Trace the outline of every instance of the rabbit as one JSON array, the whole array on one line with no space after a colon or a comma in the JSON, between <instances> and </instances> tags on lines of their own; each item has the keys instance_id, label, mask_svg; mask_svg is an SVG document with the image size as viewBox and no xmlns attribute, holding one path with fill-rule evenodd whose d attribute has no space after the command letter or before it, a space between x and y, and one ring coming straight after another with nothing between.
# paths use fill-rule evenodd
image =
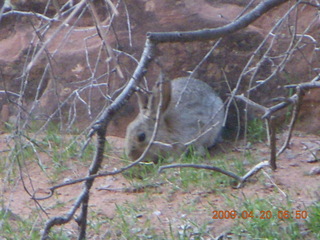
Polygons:
<instances>
[{"instance_id":1,"label":"rabbit","mask_svg":"<svg viewBox=\"0 0 320 240\"><path fill-rule=\"evenodd\" d=\"M193 78L183 77L168 81L159 80L150 94L142 93L137 92L138 96L139 112L138 116L127 126L125 141L125 153L131 160L135 160L139 158L149 143L154 130L161 94L162 92L162 98L158 129L154 142L151 146L144 160L149 161L157 162L159 156L165 157L170 154L181 154L190 146L194 147L195 151L204 156L206 149L215 145L219 139L224 123L225 114L223 102L210 86L204 82Z\"/></svg>"}]
</instances>

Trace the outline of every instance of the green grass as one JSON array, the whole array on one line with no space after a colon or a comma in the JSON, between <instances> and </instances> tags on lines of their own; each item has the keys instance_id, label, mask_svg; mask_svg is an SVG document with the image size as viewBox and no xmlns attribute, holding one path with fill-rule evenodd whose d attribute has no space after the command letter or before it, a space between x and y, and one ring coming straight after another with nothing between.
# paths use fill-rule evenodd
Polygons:
<instances>
[{"instance_id":1,"label":"green grass","mask_svg":"<svg viewBox=\"0 0 320 240\"><path fill-rule=\"evenodd\" d=\"M142 163L130 169L123 173L124 175L130 182L135 183L139 181L143 183L150 184L150 182L164 181L168 181L178 189L189 191L193 189L197 189L207 191L211 191L220 188L228 187L234 184L234 180L227 176L217 172L203 169L189 168L173 168L164 170L159 176L158 171L160 166L173 164L197 164L215 166L225 170L233 172L239 175L241 175L247 172L242 159L234 158L231 160L226 159L226 156L222 154L217 154L213 157L209 156L201 156L199 155L191 149L187 154L183 154L179 157L175 159L161 159L157 164L151 163ZM124 161L125 165L129 164L129 161Z\"/></svg>"},{"instance_id":2,"label":"green grass","mask_svg":"<svg viewBox=\"0 0 320 240\"><path fill-rule=\"evenodd\" d=\"M18 215L14 214L10 211L0 210L0 239L20 240L23 239L37 240L40 239L40 229L43 227L39 224L39 220L34 217L30 216L30 218L26 219L21 219ZM59 230L55 229L51 235L53 239L66 240L71 238L61 229Z\"/></svg>"},{"instance_id":3,"label":"green grass","mask_svg":"<svg viewBox=\"0 0 320 240\"><path fill-rule=\"evenodd\" d=\"M320 218L319 212L315 211L307 218L301 218L301 212L307 213L311 213L311 208L303 209L304 210L295 209L290 201L280 200L273 197L262 198L254 197L249 198L244 195L241 199L237 198L232 201L228 200L230 209L236 210L239 217L235 218L236 223L231 231L234 236L238 239L270 239L274 240L278 239L289 240L296 240L305 239L305 228L309 227L309 234L307 239L318 239L319 235L319 222Z\"/></svg>"},{"instance_id":4,"label":"green grass","mask_svg":"<svg viewBox=\"0 0 320 240\"><path fill-rule=\"evenodd\" d=\"M212 204L200 204L196 202L192 203L192 199L185 200L180 203L180 207L173 209L176 213L172 215L166 216L167 221L163 222L163 217L161 212L159 212L159 219L156 214L157 206L147 204L151 201L155 200L153 196L143 194L133 201L116 204L116 212L114 216L110 218L96 214L96 216L91 216L90 225L90 230L96 234L101 236L102 231L104 239L171 239L176 240L199 239L213 239L217 236L212 235L210 225L215 226L215 221L225 220L225 218L218 220L211 219L213 209L218 210L216 206ZM227 229L230 239L259 240L257 239L278 240L294 240L307 239L314 240L319 239L320 230L319 226L320 214L320 206L318 202L311 206L301 210L294 207L294 203L289 200L279 200L279 198L272 197L260 198L256 195L251 197L243 196L233 196L228 193L223 195L225 196L225 204L222 210L226 212L227 209L237 211L239 218L232 219L233 222L231 227ZM298 219L299 214L292 214L298 211L309 213L307 219ZM204 221L196 216L207 215ZM160 230L158 224L162 224ZM292 213L289 218L288 213ZM202 209L200 212L199 205Z\"/></svg>"},{"instance_id":5,"label":"green grass","mask_svg":"<svg viewBox=\"0 0 320 240\"><path fill-rule=\"evenodd\" d=\"M231 154L217 154L213 157L201 157L191 150L186 154L176 159L163 159L157 164L149 163L140 164L130 169L123 174L130 183L130 189L137 191L132 193L133 198L115 205L116 211L112 216L106 215L98 210L90 209L88 221L88 239L179 239L212 239L216 237L211 230L215 228L215 220L211 219L211 212L217 208L216 202L207 202L206 198L213 199L211 195L218 198L224 196L225 200L222 204L224 211L234 209L239 213L248 213L245 219L238 218L233 220L232 227L227 229L234 239L320 239L320 204L316 203L304 210L308 212L308 219L278 219L278 212L294 211L294 204L290 201L279 200L271 197L261 198L256 195L252 197L233 195L234 180L220 173L203 169L183 168L166 169L162 174L158 174L159 167L166 164L177 163L187 163L213 165L240 175L244 175L248 169L242 158ZM90 163L96 147L91 143L83 153L81 159L78 157L82 147L81 142L76 136L68 136L57 134L53 130L32 140L21 136L15 140L15 144L8 153L6 160L0 163L2 176L9 167L12 173L9 178L17 177L17 160L21 161L24 167L31 163L37 162L42 171L46 173L49 179L61 182L64 171ZM0 239L39 239L41 230L47 218L13 219L10 215L0 211ZM76 239L67 229L63 227L53 227L50 237L54 239ZM167 203L169 212L157 214L158 208L156 204L157 199ZM257 161L251 152L247 151L244 156L251 167ZM66 208L68 204L58 201L50 208ZM40 154L46 154L50 157L50 161L40 163ZM116 163L124 166L131 163L124 158L123 163ZM99 207L103 208L114 207L113 204ZM261 175L257 175L260 181L265 181ZM106 151L113 151L109 145ZM169 205L175 201L175 208ZM176 205L178 195L181 199ZM244 187L250 187L249 183Z\"/></svg>"},{"instance_id":6,"label":"green grass","mask_svg":"<svg viewBox=\"0 0 320 240\"><path fill-rule=\"evenodd\" d=\"M312 235L316 236L315 237L315 239L320 239L320 202L316 202L308 208L308 214L309 218L307 220L307 226Z\"/></svg>"},{"instance_id":7,"label":"green grass","mask_svg":"<svg viewBox=\"0 0 320 240\"><path fill-rule=\"evenodd\" d=\"M0 177L1 183L0 194L9 192L22 191L19 187L17 189L17 180L21 185L21 175L26 185L26 189L32 194L34 190L38 190L39 186L34 179L39 177L33 175L35 168L38 168L39 174L43 174L47 179L48 183L61 183L64 177L65 170L71 169L75 166L89 165L91 161L94 149L93 144L89 144L83 155L84 157L79 162L79 156L82 145L82 141L78 136L64 135L54 131L49 130L35 136L33 132L13 132L9 138L8 151L2 153L0 164ZM12 215L11 211L4 211L10 204L3 195L0 199L1 204L0 209L0 239L40 239L40 232L47 219L40 209L34 210L39 205L25 206L27 208L32 208L33 213L27 218L23 216ZM69 232L63 227L55 227L50 235L51 239L70 239ZM58 201L49 208L65 208L66 202ZM66 176L73 178L72 172ZM46 182L45 178L40 181ZM16 213L15 209L10 209Z\"/></svg>"},{"instance_id":8,"label":"green grass","mask_svg":"<svg viewBox=\"0 0 320 240\"><path fill-rule=\"evenodd\" d=\"M207 232L206 224L199 224L194 220L186 218L177 220L179 221L178 226L176 220L169 220L165 228L159 229L159 227L150 220L153 218L157 218L154 208L147 208L141 198L133 203L129 203L127 202L120 205L116 203L116 214L114 218L105 220L105 222L108 230L104 236L109 239L180 239L203 239L202 237L211 235ZM160 219L158 224L162 224Z\"/></svg>"},{"instance_id":9,"label":"green grass","mask_svg":"<svg viewBox=\"0 0 320 240\"><path fill-rule=\"evenodd\" d=\"M247 133L248 141L250 141L252 143L261 142L266 140L267 136L267 130L264 121L258 118L256 118L254 119L249 121L248 124L247 129Z\"/></svg>"}]
</instances>

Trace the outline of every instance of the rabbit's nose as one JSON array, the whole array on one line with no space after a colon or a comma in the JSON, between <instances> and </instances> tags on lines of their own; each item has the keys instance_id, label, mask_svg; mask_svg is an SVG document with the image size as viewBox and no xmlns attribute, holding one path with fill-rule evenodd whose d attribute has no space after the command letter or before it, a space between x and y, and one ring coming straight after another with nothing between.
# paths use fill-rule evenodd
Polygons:
<instances>
[{"instance_id":1,"label":"rabbit's nose","mask_svg":"<svg viewBox=\"0 0 320 240\"><path fill-rule=\"evenodd\" d=\"M131 148L131 152L130 150L128 154L127 154L130 159L132 160L136 160L141 156L142 152L137 150L134 148L132 150Z\"/></svg>"}]
</instances>

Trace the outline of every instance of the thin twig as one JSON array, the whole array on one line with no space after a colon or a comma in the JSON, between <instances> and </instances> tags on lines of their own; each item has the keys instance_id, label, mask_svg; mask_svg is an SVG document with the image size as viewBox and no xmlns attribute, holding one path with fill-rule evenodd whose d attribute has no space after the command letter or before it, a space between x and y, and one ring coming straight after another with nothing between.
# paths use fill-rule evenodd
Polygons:
<instances>
[{"instance_id":1,"label":"thin twig","mask_svg":"<svg viewBox=\"0 0 320 240\"><path fill-rule=\"evenodd\" d=\"M271 164L267 161L262 161L264 162L261 162L256 165L241 178L241 181L237 187L238 188L242 187L243 183L252 176L259 172L262 168L267 167L271 166L269 165Z\"/></svg>"},{"instance_id":2,"label":"thin twig","mask_svg":"<svg viewBox=\"0 0 320 240\"><path fill-rule=\"evenodd\" d=\"M107 37L105 31L103 31L102 25L99 19L99 17L95 7L92 1L88 1L86 2L90 5L90 9L92 13L93 19L94 19L98 34L101 38L103 43L107 50L109 56L111 60L114 63L117 70L119 77L123 79L124 77L124 76L121 69L119 65L116 61L113 51L110 45L107 40ZM109 5L112 6L113 12L116 14L118 14L117 10L112 3L108 0Z\"/></svg>"},{"instance_id":3,"label":"thin twig","mask_svg":"<svg viewBox=\"0 0 320 240\"><path fill-rule=\"evenodd\" d=\"M272 184L273 185L277 188L280 193L283 194L284 197L286 198L289 196L277 185L266 171L262 170L262 172L269 180Z\"/></svg>"},{"instance_id":4,"label":"thin twig","mask_svg":"<svg viewBox=\"0 0 320 240\"><path fill-rule=\"evenodd\" d=\"M302 93L300 87L297 87L297 101L294 105L294 106L290 123L287 137L283 145L278 152L277 155L278 157L282 152L283 154L284 150L288 148L291 138L294 127L299 114L300 108L302 101Z\"/></svg>"},{"instance_id":5,"label":"thin twig","mask_svg":"<svg viewBox=\"0 0 320 240\"><path fill-rule=\"evenodd\" d=\"M68 25L71 20L85 4L86 0L81 0L77 5L77 6L71 13L63 22L51 36L43 43L41 47L33 58L30 62L26 68L26 72L29 72L33 66L38 60L42 53L50 42L51 42L64 27Z\"/></svg>"},{"instance_id":6,"label":"thin twig","mask_svg":"<svg viewBox=\"0 0 320 240\"><path fill-rule=\"evenodd\" d=\"M270 132L270 161L269 159L270 167L273 169L271 170L275 170L277 169L276 162L276 156L277 158L276 151L276 129L274 117L272 115L272 117L267 119L269 132Z\"/></svg>"},{"instance_id":7,"label":"thin twig","mask_svg":"<svg viewBox=\"0 0 320 240\"><path fill-rule=\"evenodd\" d=\"M151 41L159 43L178 42L203 41L210 40L225 36L235 32L246 27L250 24L256 20L264 13L288 1L289 0L270 0L268 1L263 1L250 12L240 17L236 20L229 24L222 27L211 29L205 29L196 31L178 32L156 33L148 33L148 37Z\"/></svg>"},{"instance_id":8,"label":"thin twig","mask_svg":"<svg viewBox=\"0 0 320 240\"><path fill-rule=\"evenodd\" d=\"M235 98L243 101L252 107L263 112L264 113L266 113L268 111L268 107L267 109L266 107L255 102L246 97L242 94L240 95L236 95Z\"/></svg>"},{"instance_id":9,"label":"thin twig","mask_svg":"<svg viewBox=\"0 0 320 240\"><path fill-rule=\"evenodd\" d=\"M34 12L29 12L14 10L12 10L7 12L2 15L3 17L11 15L15 15L30 16L36 17L49 22L56 22L61 21L56 18L50 18L42 14L41 14Z\"/></svg>"},{"instance_id":10,"label":"thin twig","mask_svg":"<svg viewBox=\"0 0 320 240\"><path fill-rule=\"evenodd\" d=\"M161 166L158 171L158 173L162 173L163 171L163 170L171 168L193 168L210 170L218 172L233 178L239 182L243 181L242 180L242 178L231 172L225 170L218 167L206 165L192 164L173 164L171 165Z\"/></svg>"}]
</instances>

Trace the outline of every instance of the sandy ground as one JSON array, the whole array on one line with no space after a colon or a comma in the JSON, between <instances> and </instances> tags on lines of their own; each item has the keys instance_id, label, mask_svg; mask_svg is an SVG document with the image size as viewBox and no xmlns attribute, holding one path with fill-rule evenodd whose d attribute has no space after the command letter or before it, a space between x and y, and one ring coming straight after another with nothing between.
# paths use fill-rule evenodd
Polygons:
<instances>
[{"instance_id":1,"label":"sandy ground","mask_svg":"<svg viewBox=\"0 0 320 240\"><path fill-rule=\"evenodd\" d=\"M234 190L231 186L225 189L225 193L238 197L240 201L244 196L266 197L272 195L280 199L285 199L286 193L292 199L295 208L303 210L307 206L320 199L320 173L316 172L320 165L319 161L312 161L320 156L320 136L296 133L291 141L290 148L283 153L277 161L278 169L274 172L268 169L258 173L263 180L254 180L247 182L243 188ZM212 234L216 236L230 229L235 221L228 219L221 219L213 222L211 218L212 213L208 211L207 203L217 209L228 210L225 201L225 197L217 192L207 192L203 190L177 191L173 193L170 186L165 184L156 188L154 192L149 193L148 202L145 203L151 214L144 213L139 217L140 221L150 220L159 230L168 228L168 222L179 225L184 218L195 219L200 222L207 222L211 229ZM2 175L1 186L3 205L24 220L34 213L39 214L39 221L46 221L48 217L60 216L68 211L81 191L83 184L77 184L58 189L52 197L46 200L36 202L31 199L30 194L37 192L37 196L44 196L48 193L48 189L53 183L45 173L51 170L42 171L37 163L34 161L23 166L23 176L25 189L20 177L16 176L9 185L4 185L4 171ZM133 187L131 183L121 175L100 178L95 181L90 197L90 211L94 211L108 218L113 218L116 213L116 204L133 203L143 197L144 191L135 192L124 190ZM69 179L75 179L85 176L89 163L80 163L75 158L68 163L69 169L61 172L58 179L54 179L55 183L60 183ZM108 162L104 162L104 169L112 170L112 168L120 166L116 158L122 154L123 144L123 139L111 137L109 141L112 147L111 157ZM262 161L268 159L269 150L264 143L251 145L251 152ZM181 212L181 205L191 202L197 206L195 210L187 214ZM45 153L40 153L40 158L43 165L49 164L51 160ZM226 153L234 156L243 154L240 148L232 147L232 150ZM6 135L2 135L1 142L1 149L4 150L8 147L5 142ZM75 221L66 226L75 229ZM100 190L104 187L114 189L114 191ZM226 144L221 147L230 149L230 145ZM285 137L281 135L280 140ZM215 179L208 179L209 182Z\"/></svg>"}]
</instances>

